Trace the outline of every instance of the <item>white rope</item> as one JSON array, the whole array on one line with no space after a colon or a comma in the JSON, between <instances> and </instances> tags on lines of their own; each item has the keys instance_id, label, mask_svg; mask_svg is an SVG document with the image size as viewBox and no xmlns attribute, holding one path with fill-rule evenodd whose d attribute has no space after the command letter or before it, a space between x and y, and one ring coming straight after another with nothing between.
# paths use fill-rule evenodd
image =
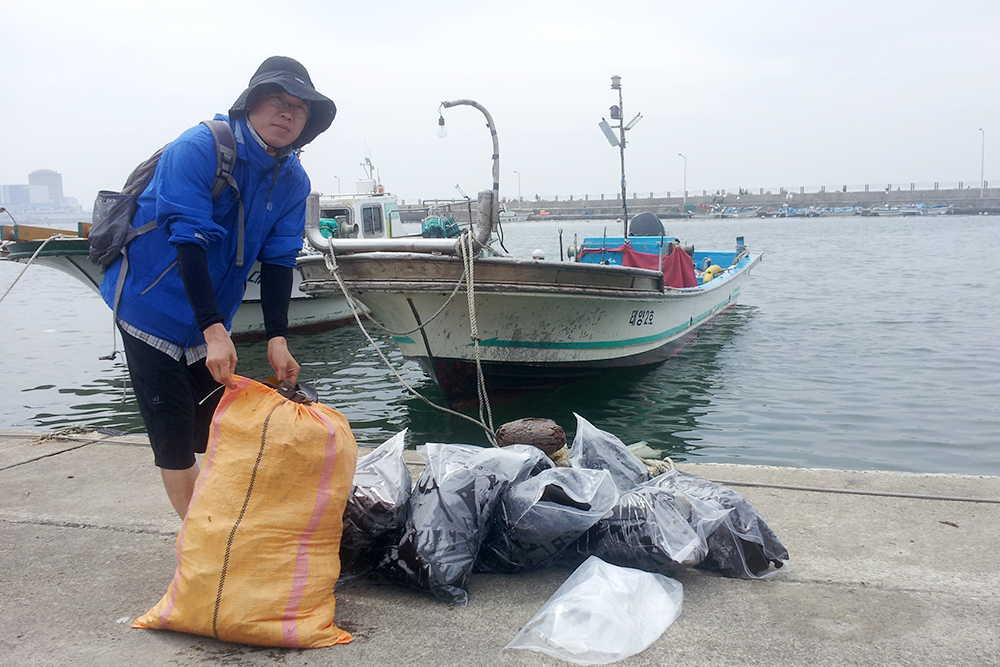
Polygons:
<instances>
[{"instance_id":1,"label":"white rope","mask_svg":"<svg viewBox=\"0 0 1000 667\"><path fill-rule=\"evenodd\" d=\"M384 331L395 336L407 336L423 329L431 322L439 316L451 302L455 297L460 288L465 281L465 273L463 273L456 285L451 294L441 307L429 318L413 329L403 332L396 332L389 329L374 319L366 309L363 313L368 320Z\"/></svg>"},{"instance_id":2,"label":"white rope","mask_svg":"<svg viewBox=\"0 0 1000 667\"><path fill-rule=\"evenodd\" d=\"M483 421L483 411L485 406L486 415L490 430L494 431L491 409L485 383L485 379L481 362L480 340L476 318L474 276L474 241L471 234L465 234L460 240L460 245L466 269L467 298L469 310L470 332L470 337L473 342L477 376L477 391L479 402L479 411L480 421Z\"/></svg>"},{"instance_id":3,"label":"white rope","mask_svg":"<svg viewBox=\"0 0 1000 667\"><path fill-rule=\"evenodd\" d=\"M340 275L332 245L332 236L329 253L325 255L325 262L328 269L334 277L346 299L359 328L384 363L404 388L430 406L436 409L464 419L482 428L486 434L489 441L495 447L499 446L497 442L493 429L482 422L469 416L434 403L410 386L395 369L366 329L360 318L357 302L349 292Z\"/></svg>"},{"instance_id":4,"label":"white rope","mask_svg":"<svg viewBox=\"0 0 1000 667\"><path fill-rule=\"evenodd\" d=\"M44 240L32 255L22 270L0 298L0 302L2 302L20 279L42 250L50 241L58 239L71 238L61 234L56 234Z\"/></svg>"}]
</instances>

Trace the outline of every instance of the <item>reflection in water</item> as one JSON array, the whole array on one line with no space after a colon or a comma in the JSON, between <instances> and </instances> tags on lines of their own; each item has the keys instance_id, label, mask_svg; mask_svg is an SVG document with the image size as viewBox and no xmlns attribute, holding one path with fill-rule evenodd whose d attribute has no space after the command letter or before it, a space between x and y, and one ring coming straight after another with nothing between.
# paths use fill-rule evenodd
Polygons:
<instances>
[{"instance_id":1,"label":"reflection in water","mask_svg":"<svg viewBox=\"0 0 1000 667\"><path fill-rule=\"evenodd\" d=\"M725 371L719 368L718 354L754 312L750 306L738 306L706 329L666 363L650 368L613 370L566 384L554 389L532 392L492 405L494 426L528 416L551 418L564 427L571 438L575 428L574 412L629 443L644 440L660 455L682 458L698 449L697 421L711 403L711 391ZM361 445L374 446L408 426L410 447L430 441L488 444L482 429L465 420L435 409L405 391L356 328L343 328L296 341L293 352L303 368L299 380L316 387L322 401L346 414ZM435 403L443 404L443 398L436 385L413 362L405 361L386 335L376 335L376 341L408 383ZM239 347L241 371L255 378L265 378L270 371L266 357L266 343L261 341ZM478 415L474 407L467 414Z\"/></svg>"},{"instance_id":2,"label":"reflection in water","mask_svg":"<svg viewBox=\"0 0 1000 667\"><path fill-rule=\"evenodd\" d=\"M828 219L671 220L671 233L705 246L728 246L740 234L767 255L741 293L740 305L665 364L648 370L612 372L495 405L494 424L530 415L551 417L574 434L574 411L629 443L644 440L663 454L730 463L1000 475L1000 408L1000 356L995 353L1000 310L982 307L1000 288L1000 272L971 269L940 279L928 279L924 258L933 257L940 266L967 266L969 257L1000 256L1000 224L995 216L928 216L924 218L839 218L834 226ZM122 403L124 365L97 359L111 351L111 312L96 294L58 271L33 265L0 305L4 382L0 383L0 428L113 427L133 434L145 431L131 394ZM323 399L346 414L362 444L374 446L409 425L412 445L428 441L486 443L476 426L436 411L406 393L354 325L342 329L290 339L291 349L303 366L302 381L319 387ZM540 247L550 256L558 255L558 231L567 221L513 225L507 245L520 257ZM379 345L413 386L439 404L442 395L414 362L405 362L387 336L375 335ZM271 375L264 341L238 344L241 374L260 380ZM579 221L568 225L572 235L600 237L607 221ZM10 285L23 266L0 261L0 292ZM803 239L817 239L804 255ZM858 238L873 252L858 252Z\"/></svg>"}]
</instances>

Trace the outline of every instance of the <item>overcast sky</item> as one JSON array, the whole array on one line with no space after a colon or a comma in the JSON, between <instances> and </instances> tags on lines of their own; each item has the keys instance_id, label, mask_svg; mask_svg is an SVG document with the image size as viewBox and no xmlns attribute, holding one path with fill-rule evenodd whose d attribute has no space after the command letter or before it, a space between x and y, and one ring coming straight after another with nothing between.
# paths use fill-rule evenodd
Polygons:
<instances>
[{"instance_id":1,"label":"overcast sky","mask_svg":"<svg viewBox=\"0 0 1000 667\"><path fill-rule=\"evenodd\" d=\"M0 184L26 183L28 172L44 168L61 172L65 192L89 210L98 189L119 189L133 166L196 122L229 109L261 61L271 55L290 55L306 65L318 90L335 100L339 111L333 127L308 146L302 158L316 191L351 190L369 156L387 190L407 199L457 196L456 184L470 195L491 185L491 142L480 112L465 106L444 111L449 137L437 138L438 104L445 99L472 98L490 110L499 132L502 194L509 197L524 196L612 195L619 190L619 156L597 127L618 99L609 77L621 75L626 120L641 112L644 118L629 132L626 167L630 194L682 190L686 154L688 190L762 188L954 182L979 183L984 129L986 179L1000 182L1000 3L995 0L938 2L926 0L761 0L757 2L575 1L478 2L471 0L351 2L324 0L243 1L0 0L3 27L0 39Z\"/></svg>"}]
</instances>

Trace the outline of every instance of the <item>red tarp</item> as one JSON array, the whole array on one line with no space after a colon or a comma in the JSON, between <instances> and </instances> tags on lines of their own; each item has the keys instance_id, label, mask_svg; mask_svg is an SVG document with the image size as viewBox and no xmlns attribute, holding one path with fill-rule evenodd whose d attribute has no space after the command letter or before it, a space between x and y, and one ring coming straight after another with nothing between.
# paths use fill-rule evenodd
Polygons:
<instances>
[{"instance_id":1,"label":"red tarp","mask_svg":"<svg viewBox=\"0 0 1000 667\"><path fill-rule=\"evenodd\" d=\"M694 268L693 260L685 251L678 247L668 256L663 258L664 285L670 287L696 287L698 283Z\"/></svg>"},{"instance_id":2,"label":"red tarp","mask_svg":"<svg viewBox=\"0 0 1000 667\"><path fill-rule=\"evenodd\" d=\"M678 246L670 255L663 258L664 285L670 287L693 287L698 286L692 258ZM605 252L621 252L623 266L630 267L642 268L656 271L660 269L658 255L650 253L642 253L633 249L631 245L627 244L616 248L607 248ZM592 254L601 253L600 249L585 248L579 255L580 260L586 254Z\"/></svg>"}]
</instances>

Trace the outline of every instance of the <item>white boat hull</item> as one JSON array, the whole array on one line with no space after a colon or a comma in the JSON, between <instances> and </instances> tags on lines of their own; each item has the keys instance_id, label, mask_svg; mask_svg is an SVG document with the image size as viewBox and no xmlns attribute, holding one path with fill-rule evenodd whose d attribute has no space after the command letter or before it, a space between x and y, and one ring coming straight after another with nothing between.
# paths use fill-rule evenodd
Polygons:
<instances>
[{"instance_id":1,"label":"white boat hull","mask_svg":"<svg viewBox=\"0 0 1000 667\"><path fill-rule=\"evenodd\" d=\"M346 323L353 316L350 308L343 296L319 297L310 296L301 291L301 275L297 270L294 275L292 298L289 306L288 319L289 329L299 331L324 329ZM88 240L73 238L50 241L32 263L59 270L82 282L97 293L103 277L99 267L88 259ZM255 336L264 334L264 326L259 293L259 266L255 266L249 276L243 302L233 319L231 334L235 336ZM14 261L27 262L41 241L25 241L8 246Z\"/></svg>"},{"instance_id":2,"label":"white boat hull","mask_svg":"<svg viewBox=\"0 0 1000 667\"><path fill-rule=\"evenodd\" d=\"M494 258L477 259L475 266L475 314L480 356L489 390L521 389L603 369L659 363L673 354L702 326L737 303L741 286L760 256L754 254L703 287L663 290L660 272L616 266ZM405 357L415 359L433 376L453 405L475 395L475 349L466 291L463 286L445 307L463 271L460 258L412 253L365 253L337 257L338 269L347 287L370 309L377 320L390 330ZM340 291L321 258L305 258L300 265L306 293L326 295Z\"/></svg>"}]
</instances>

